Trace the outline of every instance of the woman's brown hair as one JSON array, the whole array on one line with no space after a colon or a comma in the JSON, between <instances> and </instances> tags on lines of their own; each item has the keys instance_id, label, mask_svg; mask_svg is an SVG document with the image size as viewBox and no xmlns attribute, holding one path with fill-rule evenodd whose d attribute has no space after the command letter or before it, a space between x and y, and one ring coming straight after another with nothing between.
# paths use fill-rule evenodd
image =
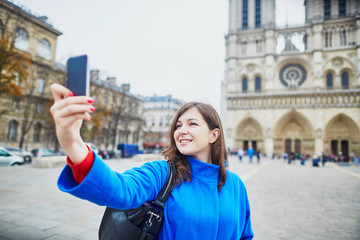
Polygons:
<instances>
[{"instance_id":1,"label":"woman's brown hair","mask_svg":"<svg viewBox=\"0 0 360 240\"><path fill-rule=\"evenodd\" d=\"M190 102L183 105L177 112L171 124L169 132L169 145L167 149L162 152L162 154L166 160L170 160L174 162L177 172L176 180L176 184L180 186L183 181L190 181L192 176L191 175L191 168L190 164L185 155L181 154L177 149L174 137L174 133L176 129L176 125L178 118L188 110L194 107L198 110L206 122L210 130L219 129L220 134L215 142L211 146L211 163L220 166L219 171L219 178L218 189L221 189L224 184L225 184L226 178L225 162L227 162L227 154L226 150L224 137L223 130L220 117L216 111L211 105L203 103L195 102Z\"/></svg>"}]
</instances>

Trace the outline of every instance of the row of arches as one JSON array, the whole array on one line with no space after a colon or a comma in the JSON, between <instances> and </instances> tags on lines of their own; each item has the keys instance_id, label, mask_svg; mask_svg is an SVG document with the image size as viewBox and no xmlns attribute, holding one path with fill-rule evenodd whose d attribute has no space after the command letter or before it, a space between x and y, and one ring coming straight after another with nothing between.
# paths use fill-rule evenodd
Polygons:
<instances>
[{"instance_id":1,"label":"row of arches","mask_svg":"<svg viewBox=\"0 0 360 240\"><path fill-rule=\"evenodd\" d=\"M261 92L261 86L262 88L261 79L259 76L256 76L253 82L254 84L254 91L257 92ZM241 83L242 88L242 92L248 92L248 86L249 84L248 79L247 77L243 77Z\"/></svg>"},{"instance_id":2,"label":"row of arches","mask_svg":"<svg viewBox=\"0 0 360 240\"><path fill-rule=\"evenodd\" d=\"M277 154L281 154L285 152L305 153L314 154L321 154L318 149L315 149L316 141L319 140L323 143L323 150L325 154L342 154L347 157L352 152L360 154L360 132L358 127L352 119L344 114L339 114L330 120L323 129L314 129L309 120L304 115L294 110L284 115L274 126L273 129L268 129L265 131L258 121L251 117L242 120L237 126L235 132L234 141L235 147L242 147L245 151L251 143L254 149L265 153L265 143L266 139L272 138L273 142L273 153Z\"/></svg>"},{"instance_id":3,"label":"row of arches","mask_svg":"<svg viewBox=\"0 0 360 240\"><path fill-rule=\"evenodd\" d=\"M350 84L349 79L349 72L345 70L341 74L341 88L344 89L348 89ZM332 72L328 72L326 75L326 88L329 89L333 89L335 84L334 83L334 75L336 75Z\"/></svg>"},{"instance_id":4,"label":"row of arches","mask_svg":"<svg viewBox=\"0 0 360 240\"><path fill-rule=\"evenodd\" d=\"M333 89L349 89L353 83L354 79L353 72L354 66L351 62L344 58L340 57L336 57L331 59L324 63L323 67L324 71L320 76L322 76L324 89L330 90ZM251 63L242 68L242 71L236 74L235 78L236 86L237 84L236 90L244 93L251 92L262 92L264 89L263 82L263 78L265 74L263 70L260 66L256 64ZM309 66L301 61L300 62L293 60L294 63L298 62L297 66L298 65L303 67L304 71L309 72ZM290 61L287 61L282 64L278 64L280 70ZM305 78L311 78L311 75ZM307 79L303 80L306 81Z\"/></svg>"}]
</instances>

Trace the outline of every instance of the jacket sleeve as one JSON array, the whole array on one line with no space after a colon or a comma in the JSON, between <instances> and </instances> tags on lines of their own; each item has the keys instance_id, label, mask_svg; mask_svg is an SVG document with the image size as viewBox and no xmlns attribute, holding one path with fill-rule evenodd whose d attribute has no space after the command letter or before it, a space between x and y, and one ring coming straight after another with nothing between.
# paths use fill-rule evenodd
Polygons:
<instances>
[{"instance_id":1,"label":"jacket sleeve","mask_svg":"<svg viewBox=\"0 0 360 240\"><path fill-rule=\"evenodd\" d=\"M71 194L79 198L84 199L99 205L104 206L121 209L129 209L137 207L147 201L150 201L156 198L166 180L169 170L166 161L160 161L146 162L143 166L131 169L128 170L121 174L110 169L100 157L96 153L93 165L90 171L79 185L75 180L71 169L67 164L61 173L57 183L60 190Z\"/></svg>"},{"instance_id":2,"label":"jacket sleeve","mask_svg":"<svg viewBox=\"0 0 360 240\"><path fill-rule=\"evenodd\" d=\"M78 184L82 182L82 181L87 175L91 169L94 161L95 155L95 153L89 149L88 145L87 147L89 150L88 154L87 155L83 161L77 164L73 164L70 158L67 155L67 164L72 170L74 179Z\"/></svg>"}]
</instances>

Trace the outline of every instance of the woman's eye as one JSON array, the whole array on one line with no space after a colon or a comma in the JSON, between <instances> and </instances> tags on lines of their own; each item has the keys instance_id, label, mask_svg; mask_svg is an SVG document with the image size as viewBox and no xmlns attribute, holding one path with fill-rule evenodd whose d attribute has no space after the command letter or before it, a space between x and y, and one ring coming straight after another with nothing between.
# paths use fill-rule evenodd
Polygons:
<instances>
[{"instance_id":1,"label":"woman's eye","mask_svg":"<svg viewBox=\"0 0 360 240\"><path fill-rule=\"evenodd\" d=\"M176 125L176 129L181 128L181 125Z\"/></svg>"},{"instance_id":2,"label":"woman's eye","mask_svg":"<svg viewBox=\"0 0 360 240\"><path fill-rule=\"evenodd\" d=\"M190 123L190 126L194 126L198 125L194 122Z\"/></svg>"}]
</instances>

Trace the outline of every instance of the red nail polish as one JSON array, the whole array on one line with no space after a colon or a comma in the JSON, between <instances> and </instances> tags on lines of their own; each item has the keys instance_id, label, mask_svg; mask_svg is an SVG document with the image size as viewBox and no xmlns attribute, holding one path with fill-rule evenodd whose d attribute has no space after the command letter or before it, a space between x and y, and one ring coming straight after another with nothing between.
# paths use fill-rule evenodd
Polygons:
<instances>
[{"instance_id":1,"label":"red nail polish","mask_svg":"<svg viewBox=\"0 0 360 240\"><path fill-rule=\"evenodd\" d=\"M91 111L95 111L95 107L91 107L90 109Z\"/></svg>"},{"instance_id":2,"label":"red nail polish","mask_svg":"<svg viewBox=\"0 0 360 240\"><path fill-rule=\"evenodd\" d=\"M87 102L89 103L93 103L95 101L92 99L88 99Z\"/></svg>"},{"instance_id":3,"label":"red nail polish","mask_svg":"<svg viewBox=\"0 0 360 240\"><path fill-rule=\"evenodd\" d=\"M91 116L90 118L89 116L89 121L92 120Z\"/></svg>"},{"instance_id":4,"label":"red nail polish","mask_svg":"<svg viewBox=\"0 0 360 240\"><path fill-rule=\"evenodd\" d=\"M74 94L70 92L68 95L69 97L73 97L74 95Z\"/></svg>"}]
</instances>

